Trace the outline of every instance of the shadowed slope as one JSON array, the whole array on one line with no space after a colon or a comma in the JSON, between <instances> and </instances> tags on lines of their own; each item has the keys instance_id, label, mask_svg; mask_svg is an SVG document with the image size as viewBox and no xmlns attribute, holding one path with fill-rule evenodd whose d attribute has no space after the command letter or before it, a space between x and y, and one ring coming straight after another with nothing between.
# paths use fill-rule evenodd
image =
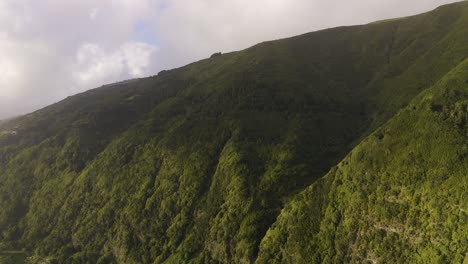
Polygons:
<instances>
[{"instance_id":1,"label":"shadowed slope","mask_svg":"<svg viewBox=\"0 0 468 264\"><path fill-rule=\"evenodd\" d=\"M367 138L323 178L298 195L296 199L287 205L262 242L258 263L301 263L340 262L425 263L429 260L435 263L461 263L468 258L468 213L467 179L468 165L468 58L434 86L422 93L387 123Z\"/></svg>"}]
</instances>

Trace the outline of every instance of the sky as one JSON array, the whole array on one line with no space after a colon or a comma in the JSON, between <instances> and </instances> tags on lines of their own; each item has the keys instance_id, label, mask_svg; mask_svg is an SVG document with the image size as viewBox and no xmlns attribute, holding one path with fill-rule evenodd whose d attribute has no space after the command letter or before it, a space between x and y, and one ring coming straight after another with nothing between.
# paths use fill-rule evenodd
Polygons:
<instances>
[{"instance_id":1,"label":"sky","mask_svg":"<svg viewBox=\"0 0 468 264\"><path fill-rule=\"evenodd\" d=\"M443 4L454 2L449 0L98 0L0 0L0 119L27 113L63 99L70 95L113 82L157 74L160 70L174 68L205 58L218 51L225 52L243 49L263 41L283 38L335 26L362 24L384 19L411 15L431 10Z\"/></svg>"}]
</instances>

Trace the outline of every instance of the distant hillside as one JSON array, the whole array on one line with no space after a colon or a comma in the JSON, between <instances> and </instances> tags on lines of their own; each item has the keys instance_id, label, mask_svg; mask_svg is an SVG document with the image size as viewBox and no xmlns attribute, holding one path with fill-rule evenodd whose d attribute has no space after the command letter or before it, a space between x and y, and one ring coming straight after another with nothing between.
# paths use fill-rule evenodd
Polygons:
<instances>
[{"instance_id":1,"label":"distant hillside","mask_svg":"<svg viewBox=\"0 0 468 264\"><path fill-rule=\"evenodd\" d=\"M427 14L359 26L334 28L276 41L265 42L239 52L223 54L151 77L104 86L72 97L31 114L0 124L0 253L22 250L34 263L203 263L342 263L462 262L468 253L467 206L468 136L466 126L468 108L468 1L441 7Z\"/></svg>"}]
</instances>

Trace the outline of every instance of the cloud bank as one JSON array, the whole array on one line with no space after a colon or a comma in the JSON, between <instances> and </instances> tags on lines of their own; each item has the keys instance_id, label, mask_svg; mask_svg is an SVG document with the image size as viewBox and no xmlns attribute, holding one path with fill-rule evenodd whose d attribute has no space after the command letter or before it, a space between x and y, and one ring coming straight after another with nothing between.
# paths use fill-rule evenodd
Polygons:
<instances>
[{"instance_id":1,"label":"cloud bank","mask_svg":"<svg viewBox=\"0 0 468 264\"><path fill-rule=\"evenodd\" d=\"M73 94L111 82L154 74L163 69L177 67L196 60L204 58L217 51L226 52L245 48L262 41L287 37L320 29L342 25L360 24L387 18L405 16L427 11L445 3L456 2L448 0L251 0L69 0L0 0L0 118L29 112Z\"/></svg>"}]
</instances>

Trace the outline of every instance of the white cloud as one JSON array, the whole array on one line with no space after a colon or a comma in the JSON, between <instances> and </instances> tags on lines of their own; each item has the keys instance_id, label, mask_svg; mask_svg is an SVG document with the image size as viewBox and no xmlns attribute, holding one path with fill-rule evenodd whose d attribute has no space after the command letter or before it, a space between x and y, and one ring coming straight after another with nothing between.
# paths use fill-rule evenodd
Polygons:
<instances>
[{"instance_id":1,"label":"white cloud","mask_svg":"<svg viewBox=\"0 0 468 264\"><path fill-rule=\"evenodd\" d=\"M17 65L12 61L7 58L3 58L0 62L0 79L1 95L4 97L10 97L14 95L18 92L15 87L17 87L18 83L21 79L20 72Z\"/></svg>"},{"instance_id":2,"label":"white cloud","mask_svg":"<svg viewBox=\"0 0 468 264\"><path fill-rule=\"evenodd\" d=\"M86 43L79 47L76 56L76 62L74 66L76 70L73 74L78 83L84 86L99 85L116 80L124 76L128 76L132 78L139 77L149 74L148 69L150 65L153 53L157 48L148 44L136 42L127 42L114 50L108 51L95 43Z\"/></svg>"},{"instance_id":3,"label":"white cloud","mask_svg":"<svg viewBox=\"0 0 468 264\"><path fill-rule=\"evenodd\" d=\"M84 84L95 83L101 80L106 79L113 77L114 78L120 74L123 70L123 64L122 59L119 53L106 54L105 50L104 50L96 44L89 43L81 46L78 50L76 58L77 59L77 63L76 67L82 70L78 70L74 75L78 81Z\"/></svg>"},{"instance_id":4,"label":"white cloud","mask_svg":"<svg viewBox=\"0 0 468 264\"><path fill-rule=\"evenodd\" d=\"M89 18L92 20L96 19L99 14L100 9L98 8L92 8L89 12Z\"/></svg>"},{"instance_id":5,"label":"white cloud","mask_svg":"<svg viewBox=\"0 0 468 264\"><path fill-rule=\"evenodd\" d=\"M134 26L143 19L154 17L154 9L150 8L151 0L104 0L100 1L88 0L0 0L0 118L28 112L54 102L72 94L96 87L102 84L152 74L153 58L157 47L133 39ZM130 58L130 56L139 56L139 58Z\"/></svg>"},{"instance_id":6,"label":"white cloud","mask_svg":"<svg viewBox=\"0 0 468 264\"><path fill-rule=\"evenodd\" d=\"M135 42L130 42L132 43L127 43L121 47L122 56L124 60L129 72L132 77L141 77L145 75L145 74L149 74L148 70L150 66L153 53L159 48L145 43Z\"/></svg>"}]
</instances>

